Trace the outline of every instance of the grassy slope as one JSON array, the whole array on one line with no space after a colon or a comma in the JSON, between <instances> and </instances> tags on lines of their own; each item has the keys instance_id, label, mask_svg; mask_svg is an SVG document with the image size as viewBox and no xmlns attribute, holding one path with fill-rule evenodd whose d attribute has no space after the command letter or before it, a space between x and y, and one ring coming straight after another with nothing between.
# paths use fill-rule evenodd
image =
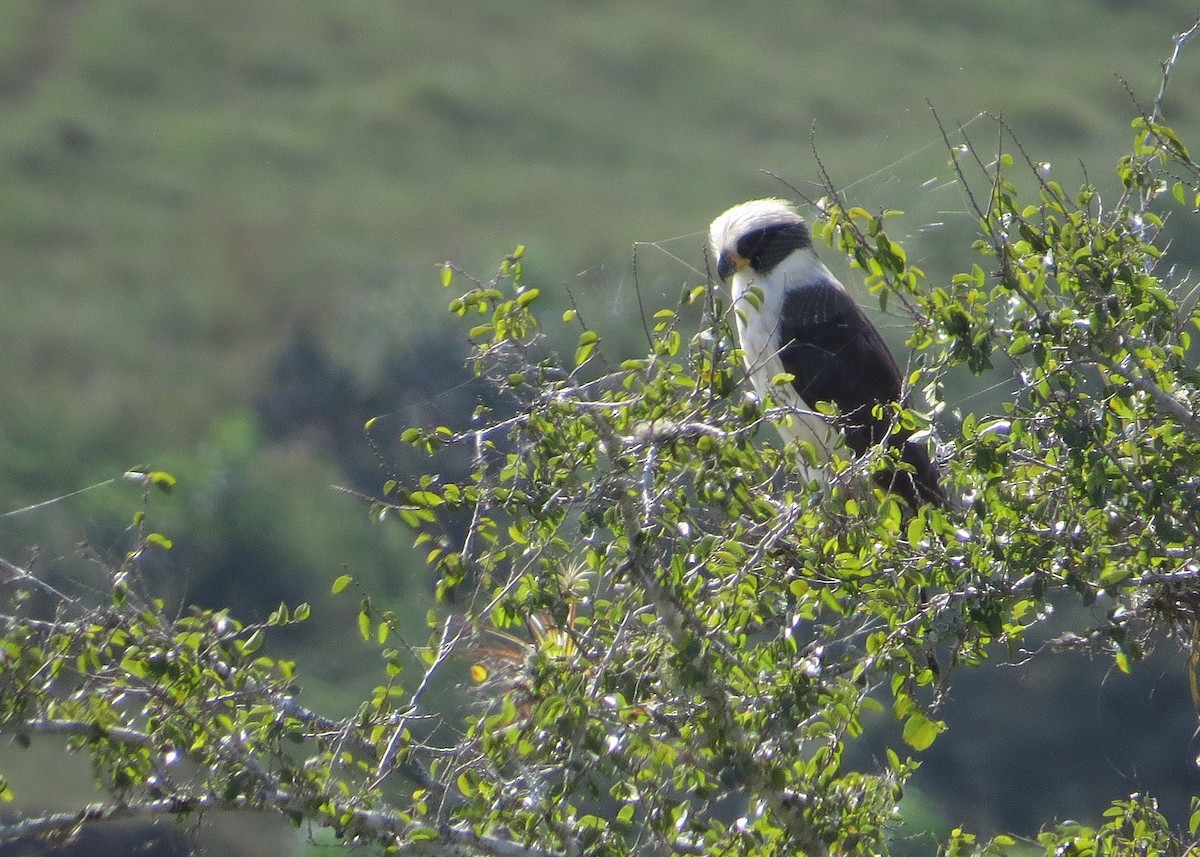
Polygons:
<instances>
[{"instance_id":1,"label":"grassy slope","mask_svg":"<svg viewBox=\"0 0 1200 857\"><path fill-rule=\"evenodd\" d=\"M385 342L402 342L413 324L438 319L446 296L433 286L432 265L448 257L481 271L518 241L532 246L532 274L552 285L591 269L574 287L607 314L625 320L631 244L685 236L669 248L693 266L701 264L702 228L722 206L749 196L784 190L757 171L768 168L803 186L813 175L810 124L831 174L845 185L884 170L853 189L865 202L912 211L914 224L947 219L935 210L960 199L919 191L915 183L944 172L944 162L924 104L928 97L949 120L1002 111L1036 154L1071 171L1079 159L1105 179L1126 142L1130 105L1111 73L1125 74L1148 99L1170 32L1187 21L1186 2L1132 9L1077 0L1043 8L1031 0L954 11L941 4L864 3L851 15L839 4L746 4L732 15L723 4L523 4L515 11L435 4L276 2L75 4L48 29L32 0L18 0L26 38L10 38L8 66L24 81L7 100L0 136L6 203L0 217L2 336L11 349L0 383L7 412L5 467L22 487L76 484L81 463L100 469L197 442L217 415L243 403L263 380L265 364L298 324L316 324L363 373L372 371ZM693 272L671 263L651 298L668 299ZM938 242L916 240L920 259L941 251ZM1187 128L1190 104L1178 98L1173 113Z\"/></svg>"},{"instance_id":2,"label":"grassy slope","mask_svg":"<svg viewBox=\"0 0 1200 857\"><path fill-rule=\"evenodd\" d=\"M1129 99L1112 74L1126 76L1143 101L1151 100L1170 34L1187 26L1191 2L909 2L545 2L489 4L213 0L205 3L8 0L0 41L0 343L0 509L15 508L145 461L165 462L193 478L183 488L219 509L230 474L253 474L238 483L251 532L269 527L268 561L295 569L297 591L324 589L343 561L363 576L396 578L394 548L323 487L336 479L319 448L301 438L287 448L267 449L254 437L230 440L248 403L269 381L271 362L299 328L312 328L365 385L384 378L384 355L417 353L445 315L434 266L446 258L483 273L518 241L531 246L527 272L561 302L567 284L601 332L633 349L631 247L640 241L639 285L651 305L670 302L702 266L703 228L727 204L786 189L758 172L767 168L804 188L815 177L810 132L832 176L862 205L905 209L910 254L937 276L964 264L970 224L956 189L925 181L949 177L927 98L950 123L998 111L1069 187L1083 162L1103 187L1128 142ZM109 491L0 524L0 546L9 556L36 542L66 551L87 520L107 507L132 512L131 492ZM1184 55L1168 112L1187 140L1200 137L1195 56ZM215 513L195 525L219 540L225 520ZM996 129L981 119L967 130L986 146Z\"/></svg>"}]
</instances>

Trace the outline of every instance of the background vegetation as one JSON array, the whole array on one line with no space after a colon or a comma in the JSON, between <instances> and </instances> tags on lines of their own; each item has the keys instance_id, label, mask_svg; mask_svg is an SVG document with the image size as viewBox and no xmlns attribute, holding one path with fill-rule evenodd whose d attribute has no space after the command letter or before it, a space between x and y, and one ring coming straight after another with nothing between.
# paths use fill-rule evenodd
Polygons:
<instances>
[{"instance_id":1,"label":"background vegetation","mask_svg":"<svg viewBox=\"0 0 1200 857\"><path fill-rule=\"evenodd\" d=\"M262 617L282 599L315 601L315 632L291 641L298 651L329 651L304 691L331 699L361 679L349 659L355 606L321 596L346 567L379 597L391 596L420 629L430 582L398 533L368 525L364 508L330 484L374 491L385 477L359 430L366 417L383 414L376 436L393 468L406 465L389 440L401 426L463 415L479 393L459 366L466 347L447 331L436 268L444 258L478 271L520 242L530 246L525 275L553 308L575 301L615 354L640 352L636 295L657 307L701 279L704 225L732 201L789 190L758 171L768 168L806 191L815 177L811 134L832 177L862 205L907 210L899 239L934 280L958 269L974 228L925 102L971 133L996 134L979 111L1001 112L1031 154L1069 186L1086 164L1101 192L1117 187L1110 166L1127 147L1134 104L1114 73L1149 103L1171 35L1190 22L1190 3L859 4L813 3L528 4L508 9L413 3L11 3L0 47L0 177L7 192L0 216L1 398L0 551L88 588L96 568L79 557L120 558L140 487L110 480L137 463L172 469L182 484L158 515L177 545L158 582L186 598ZM1017 829L1045 818L1098 812L1112 797L1150 785L1179 813L1194 789L1195 770L1179 765L1195 722L1176 657L1145 685L1120 680L1071 686L1061 667L985 675L949 703L965 725L937 744L916 783L939 813L979 828ZM1096 765L1055 782L1030 782L1020 761L1084 746ZM1185 139L1195 139L1197 66L1184 59L1165 109ZM993 410L1006 391L965 377L948 381L964 412ZM1094 724L1055 716L1057 701L1079 686L1098 688ZM1184 270L1195 263L1195 224L1179 224L1171 258ZM52 801L35 776L16 790L23 800ZM1114 736L1112 723L1134 718L1155 726ZM97 483L103 486L43 508L26 507ZM908 321L883 319L898 344Z\"/></svg>"}]
</instances>

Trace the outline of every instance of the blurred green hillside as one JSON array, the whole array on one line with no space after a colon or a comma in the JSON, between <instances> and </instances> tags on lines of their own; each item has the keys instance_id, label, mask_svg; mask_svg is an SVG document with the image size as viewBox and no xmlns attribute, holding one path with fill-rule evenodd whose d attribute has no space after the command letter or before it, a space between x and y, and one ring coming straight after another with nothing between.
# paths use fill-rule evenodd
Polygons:
<instances>
[{"instance_id":1,"label":"blurred green hillside","mask_svg":"<svg viewBox=\"0 0 1200 857\"><path fill-rule=\"evenodd\" d=\"M236 605L240 613L264 615L280 601L313 600L318 618L293 644L314 655L307 679L319 687L363 681L330 646L361 653L364 672L375 657L353 641L353 605L329 599L329 582L348 569L377 597L404 604L418 641L431 597L403 532L368 525L364 505L330 485L373 491L387 477L360 430L368 416L384 415L378 440L393 470L408 466L387 440L408 423L464 419L480 391L469 383L436 269L445 259L484 277L515 244L527 244L526 276L561 307L573 300L615 353L639 350L637 292L650 310L675 303L683 286L703 282L705 226L730 203L791 191L763 169L816 194L813 143L833 179L857 205L906 211L896 227L912 257L936 279L969 264L973 227L927 102L985 151L999 143L999 128L981 113L1001 114L1029 152L1069 188L1085 176L1115 196L1114 163L1128 149L1135 102L1152 103L1172 35L1190 25L1197 6L1182 0L1009 0L997 4L947 0L607 2L439 3L416 0L212 0L200 4L158 0L6 0L0 56L0 514L0 555L74 578L83 590L98 567L78 561L80 539L103 560L119 561L141 488L120 480L40 509L18 510L114 478L136 464L172 469L182 480L174 496L152 501L150 518L178 544L154 574L170 597ZM1178 66L1165 112L1184 140L1200 146L1200 50ZM1200 264L1200 235L1176 234L1172 261L1186 269ZM964 410L997 408L996 396L968 396L975 381L961 380ZM882 318L893 343L904 341L904 317ZM828 248L823 255L854 289L860 282ZM978 817L1000 824L1014 816L991 806ZM1103 783L1103 801L1139 786ZM1053 813L1088 811L1067 801Z\"/></svg>"}]
</instances>

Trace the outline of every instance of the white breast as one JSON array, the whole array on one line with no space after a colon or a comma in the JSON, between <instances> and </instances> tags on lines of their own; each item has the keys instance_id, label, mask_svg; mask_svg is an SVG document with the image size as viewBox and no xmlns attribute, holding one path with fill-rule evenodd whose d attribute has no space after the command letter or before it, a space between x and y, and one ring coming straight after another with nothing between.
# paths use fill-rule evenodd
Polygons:
<instances>
[{"instance_id":1,"label":"white breast","mask_svg":"<svg viewBox=\"0 0 1200 857\"><path fill-rule=\"evenodd\" d=\"M785 371L779 356L780 349L779 322L787 283L796 282L797 278L817 273L810 264L786 265L796 257L808 256L825 276L831 276L814 255L797 253L774 271L771 277L760 277L748 269L733 276L731 286L739 340L748 374L756 393L761 400L771 399L776 407L785 409L788 413L774 421L784 442L799 439L813 444L821 458L827 458L830 450L836 443L836 436L827 421L816 414L805 404L790 382L776 384L772 381ZM801 263L809 260L795 259Z\"/></svg>"}]
</instances>

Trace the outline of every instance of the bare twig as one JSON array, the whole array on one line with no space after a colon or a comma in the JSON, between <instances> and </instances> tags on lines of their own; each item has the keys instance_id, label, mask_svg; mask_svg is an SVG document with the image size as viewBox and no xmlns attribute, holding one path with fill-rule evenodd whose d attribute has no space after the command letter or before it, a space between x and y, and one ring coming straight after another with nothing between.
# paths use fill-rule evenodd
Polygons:
<instances>
[{"instance_id":1,"label":"bare twig","mask_svg":"<svg viewBox=\"0 0 1200 857\"><path fill-rule=\"evenodd\" d=\"M1159 90L1154 102L1151 115L1155 121L1160 121L1163 117L1163 105L1171 75L1182 53L1183 49L1200 31L1200 17L1198 17L1189 29L1174 36L1172 41L1174 46L1170 57L1162 63L1162 77Z\"/></svg>"}]
</instances>

